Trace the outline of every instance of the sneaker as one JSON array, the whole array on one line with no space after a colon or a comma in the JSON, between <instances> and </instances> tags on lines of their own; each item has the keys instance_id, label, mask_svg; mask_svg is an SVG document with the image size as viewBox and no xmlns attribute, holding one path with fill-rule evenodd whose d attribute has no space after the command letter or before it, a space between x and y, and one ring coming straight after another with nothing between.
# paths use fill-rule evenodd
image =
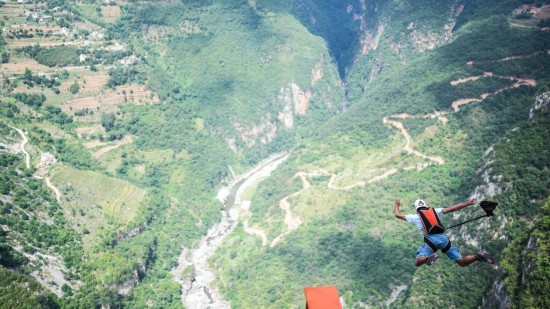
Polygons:
<instances>
[{"instance_id":1,"label":"sneaker","mask_svg":"<svg viewBox=\"0 0 550 309\"><path fill-rule=\"evenodd\" d=\"M426 265L431 266L434 264L438 257L438 253L436 252L435 251L432 255L428 256L426 261Z\"/></svg>"},{"instance_id":2,"label":"sneaker","mask_svg":"<svg viewBox=\"0 0 550 309\"><path fill-rule=\"evenodd\" d=\"M488 263L492 265L493 263L494 265L494 259L490 256L486 250L481 250L477 252L476 256L478 260L487 262Z\"/></svg>"}]
</instances>

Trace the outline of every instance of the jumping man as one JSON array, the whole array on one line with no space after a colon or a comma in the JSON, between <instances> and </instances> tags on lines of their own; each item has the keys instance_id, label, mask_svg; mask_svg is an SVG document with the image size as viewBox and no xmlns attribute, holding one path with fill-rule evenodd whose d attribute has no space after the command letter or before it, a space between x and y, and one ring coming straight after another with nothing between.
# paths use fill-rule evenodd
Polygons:
<instances>
[{"instance_id":1,"label":"jumping man","mask_svg":"<svg viewBox=\"0 0 550 309\"><path fill-rule=\"evenodd\" d=\"M439 218L444 214L449 213L477 204L477 200L473 199L466 202L451 206L447 208L436 208L438 209L429 208L423 200L417 200L413 203L418 213L404 216L398 208L401 204L399 199L395 200L395 216L399 219L413 223L420 229L424 236L425 243L417 249L416 266L420 266L424 264L429 266L434 264L438 256L437 250L440 249L452 260L462 267L467 266L476 261L484 261L490 264L494 263L493 258L484 250L478 251L476 255L471 255L462 257L457 247L453 245L444 233L444 229Z\"/></svg>"}]
</instances>

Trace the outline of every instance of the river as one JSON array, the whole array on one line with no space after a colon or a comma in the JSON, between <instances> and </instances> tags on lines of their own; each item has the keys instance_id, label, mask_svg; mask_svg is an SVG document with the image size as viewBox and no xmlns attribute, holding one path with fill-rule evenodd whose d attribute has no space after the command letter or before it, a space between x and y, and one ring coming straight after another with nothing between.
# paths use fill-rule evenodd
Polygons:
<instances>
[{"instance_id":1,"label":"river","mask_svg":"<svg viewBox=\"0 0 550 309\"><path fill-rule=\"evenodd\" d=\"M242 194L259 180L268 176L283 162L288 158L289 153L279 153L269 157L250 170L235 178L228 186L221 189L218 194L218 198L224 205L221 214L221 220L208 230L207 234L201 239L197 247L192 249L183 248L178 259L178 264L171 272L177 282L181 283L182 301L186 308L205 308L214 309L231 308L230 303L221 296L215 284L215 274L208 264L209 259L221 245L226 236L230 234L236 226L239 217ZM182 272L189 267L194 268L192 275L182 276Z\"/></svg>"}]
</instances>

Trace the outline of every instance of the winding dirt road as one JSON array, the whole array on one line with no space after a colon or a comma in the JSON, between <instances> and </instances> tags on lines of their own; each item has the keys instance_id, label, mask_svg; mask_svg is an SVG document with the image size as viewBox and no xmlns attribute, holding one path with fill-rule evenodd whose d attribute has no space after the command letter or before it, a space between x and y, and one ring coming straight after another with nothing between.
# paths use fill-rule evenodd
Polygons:
<instances>
[{"instance_id":1,"label":"winding dirt road","mask_svg":"<svg viewBox=\"0 0 550 309\"><path fill-rule=\"evenodd\" d=\"M28 169L30 169L30 157L29 153L25 150L25 146L27 145L28 141L28 139L25 133L20 129L10 125L2 121L5 125L18 132L19 135L21 136L22 140L21 144L19 146L19 151L23 153L25 157L25 162L27 170Z\"/></svg>"},{"instance_id":2,"label":"winding dirt road","mask_svg":"<svg viewBox=\"0 0 550 309\"><path fill-rule=\"evenodd\" d=\"M491 93L483 93L477 98L463 98L455 100L451 104L452 111L455 113L459 112L461 106L475 102L480 102L489 97L510 89L514 89L523 86L535 87L537 84L536 80L521 78L513 76L504 76L485 71L483 74L454 80L449 83L453 86L471 82L484 78L491 77L514 81L514 84L499 89ZM417 115L401 114L385 117L383 119L383 123L397 128L406 139L404 150L408 153L439 164L444 164L444 159L438 156L430 156L415 150L411 147L412 141L410 134L404 126L402 122L397 121L396 119L415 118L438 118L444 125L448 120L445 116L449 112L435 112L430 114ZM503 58L493 62L498 62L511 61L530 57L546 52L542 51L524 56L514 56ZM465 64L469 67L475 67L475 61L469 61ZM546 51L549 55L550 51Z\"/></svg>"},{"instance_id":3,"label":"winding dirt road","mask_svg":"<svg viewBox=\"0 0 550 309\"><path fill-rule=\"evenodd\" d=\"M395 120L391 120L387 117L383 117L383 123L391 125L399 129L406 140L406 143L402 150L406 151L409 154L415 155L422 158L427 160L432 161L438 164L444 164L445 161L441 157L437 156L429 156L422 153L413 149L411 145L412 138L411 137L407 130L402 123ZM409 118L415 118L413 115Z\"/></svg>"},{"instance_id":4,"label":"winding dirt road","mask_svg":"<svg viewBox=\"0 0 550 309\"><path fill-rule=\"evenodd\" d=\"M54 191L56 198L57 202L60 203L61 203L61 197L62 195L60 190L52 184L50 178L48 177L44 177L45 182L48 187Z\"/></svg>"},{"instance_id":5,"label":"winding dirt road","mask_svg":"<svg viewBox=\"0 0 550 309\"><path fill-rule=\"evenodd\" d=\"M484 93L478 98L464 98L456 100L451 103L452 112L441 111L437 111L427 114L414 115L403 113L385 117L382 119L383 123L389 126L397 128L404 137L406 142L402 149L409 154L419 157L427 161L416 165L407 166L402 169L406 170L420 170L434 164L443 165L445 162L444 158L437 156L433 156L422 153L413 148L414 142L408 131L404 125L400 120L409 118L418 119L438 119L444 126L448 121L447 115L450 113L456 113L460 111L460 106L475 102L480 102L489 97L510 89L518 88L522 86L534 87L537 84L535 79L528 79L511 76L504 76L485 71L483 74L454 80L449 83L453 86L471 82L484 78L492 77L515 81L513 85L501 88L491 93ZM331 190L350 190L357 187L363 187L374 182L380 181L398 172L399 168L393 167L386 170L381 174L364 181L359 181L353 184L345 186L336 186L338 174L333 174L323 169L319 169L311 172L299 172L292 177L301 177L304 188L283 198L279 203L280 207L285 214L285 219L286 231L277 236L271 243L271 247L275 246L283 237L297 228L301 223L301 219L291 214L290 207L289 198L299 195L310 187L310 183L307 180L308 177L331 176L327 186ZM495 61L497 62L510 61L534 56L542 53L546 53L550 54L550 50L543 52L539 52L525 56L515 56L503 58ZM266 239L265 232L260 229L246 231L252 235L259 235L262 239L262 245L266 245ZM474 67L475 61L470 61L465 64L470 67Z\"/></svg>"},{"instance_id":6,"label":"winding dirt road","mask_svg":"<svg viewBox=\"0 0 550 309\"><path fill-rule=\"evenodd\" d=\"M30 170L30 154L26 151L25 147L29 142L28 138L24 132L20 129L10 125L2 121L5 125L18 132L22 139L22 141L19 147L19 151L23 153L25 157L26 168ZM61 198L62 195L60 190L51 183L50 178L44 177L36 174L32 177L39 179L44 180L47 187L48 187L55 193L56 199L60 204Z\"/></svg>"},{"instance_id":7,"label":"winding dirt road","mask_svg":"<svg viewBox=\"0 0 550 309\"><path fill-rule=\"evenodd\" d=\"M308 182L307 178L308 174L298 172L293 178L299 177L302 182L302 188L301 190L287 196L280 201L279 205L285 215L284 218L284 222L286 226L286 230L272 240L270 247L274 247L282 238L298 228L302 222L300 218L292 214L291 209L290 210L291 205L288 201L289 198L296 196L300 194L306 190L310 188L311 184Z\"/></svg>"}]
</instances>

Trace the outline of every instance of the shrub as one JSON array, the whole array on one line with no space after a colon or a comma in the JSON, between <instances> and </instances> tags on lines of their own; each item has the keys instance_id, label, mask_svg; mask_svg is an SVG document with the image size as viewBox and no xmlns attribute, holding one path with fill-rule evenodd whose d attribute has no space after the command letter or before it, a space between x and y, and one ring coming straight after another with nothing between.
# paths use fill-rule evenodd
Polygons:
<instances>
[{"instance_id":1,"label":"shrub","mask_svg":"<svg viewBox=\"0 0 550 309\"><path fill-rule=\"evenodd\" d=\"M73 94L75 94L79 92L80 88L79 83L78 85L75 81L75 83L71 84L69 88L70 92Z\"/></svg>"}]
</instances>

